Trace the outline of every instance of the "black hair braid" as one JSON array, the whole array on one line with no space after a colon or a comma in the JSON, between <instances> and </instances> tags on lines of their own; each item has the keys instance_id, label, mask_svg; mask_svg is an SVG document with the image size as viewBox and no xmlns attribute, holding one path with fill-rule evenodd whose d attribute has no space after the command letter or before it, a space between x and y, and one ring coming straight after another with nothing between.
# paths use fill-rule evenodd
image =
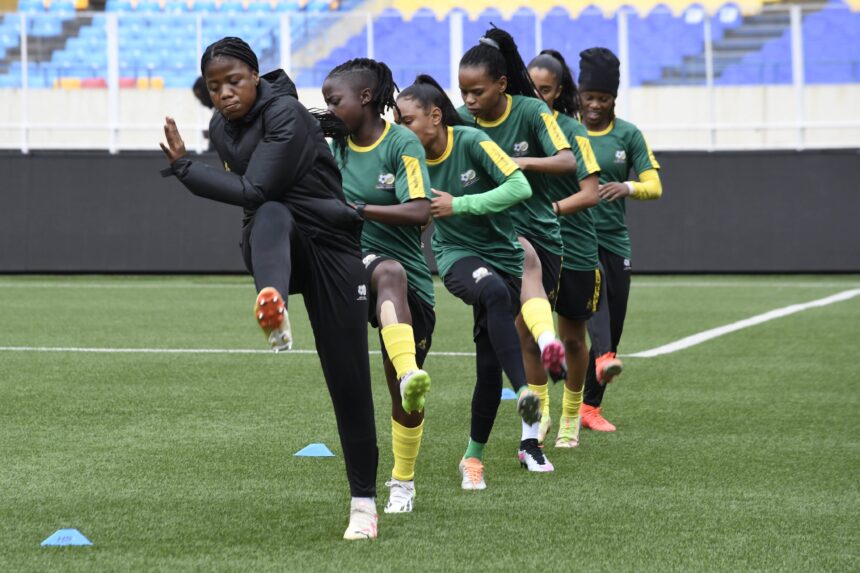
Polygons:
<instances>
[{"instance_id":1,"label":"black hair braid","mask_svg":"<svg viewBox=\"0 0 860 573\"><path fill-rule=\"evenodd\" d=\"M372 92L372 101L375 111L380 115L384 115L388 109L396 109L395 94L399 89L393 78L391 70L385 63L367 58L355 58L336 67L328 74L327 78L357 75L361 78L362 83L360 85L362 89L370 88Z\"/></svg>"},{"instance_id":2,"label":"black hair braid","mask_svg":"<svg viewBox=\"0 0 860 573\"><path fill-rule=\"evenodd\" d=\"M444 90L432 76L425 74L421 74L416 77L414 83L400 92L398 99L407 98L416 101L424 111L429 111L434 106L439 108L442 113L442 121L445 126L464 125L465 123L448 96Z\"/></svg>"},{"instance_id":3,"label":"black hair braid","mask_svg":"<svg viewBox=\"0 0 860 573\"><path fill-rule=\"evenodd\" d=\"M347 142L347 138L349 134L349 130L345 123L333 113L327 110L315 108L311 108L307 110L320 124L324 136L332 139L335 145L335 149L342 158L346 158Z\"/></svg>"},{"instance_id":4,"label":"black hair braid","mask_svg":"<svg viewBox=\"0 0 860 573\"><path fill-rule=\"evenodd\" d=\"M471 48L465 53L460 62L460 67L471 67L484 66L491 77L496 80L503 76L507 78L506 94L538 98L532 81L512 36L504 30L493 25L485 34L478 45Z\"/></svg>"},{"instance_id":5,"label":"black hair braid","mask_svg":"<svg viewBox=\"0 0 860 573\"><path fill-rule=\"evenodd\" d=\"M204 78L206 68L212 60L218 57L230 57L243 62L247 65L255 72L259 73L259 63L256 55L248 44L240 38L236 37L226 37L211 44L205 49L201 59L201 71Z\"/></svg>"},{"instance_id":6,"label":"black hair braid","mask_svg":"<svg viewBox=\"0 0 860 573\"><path fill-rule=\"evenodd\" d=\"M545 49L529 63L529 69L536 67L549 70L556 76L562 89L561 93L558 98L554 101L553 108L563 114L579 119L580 115L580 103L579 92L569 67L561 53L552 49Z\"/></svg>"}]
</instances>

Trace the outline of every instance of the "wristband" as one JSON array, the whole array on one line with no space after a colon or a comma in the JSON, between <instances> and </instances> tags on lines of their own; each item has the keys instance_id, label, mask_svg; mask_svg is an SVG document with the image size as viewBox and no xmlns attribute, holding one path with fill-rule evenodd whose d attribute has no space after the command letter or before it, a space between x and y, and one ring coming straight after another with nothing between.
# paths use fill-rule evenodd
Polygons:
<instances>
[{"instance_id":1,"label":"wristband","mask_svg":"<svg viewBox=\"0 0 860 573\"><path fill-rule=\"evenodd\" d=\"M357 201L354 203L356 211L363 220L364 218L364 212L366 205L366 203L361 201Z\"/></svg>"},{"instance_id":2,"label":"wristband","mask_svg":"<svg viewBox=\"0 0 860 573\"><path fill-rule=\"evenodd\" d=\"M634 193L634 185L632 181L626 181L625 184L629 190L629 194L631 197Z\"/></svg>"},{"instance_id":3,"label":"wristband","mask_svg":"<svg viewBox=\"0 0 860 573\"><path fill-rule=\"evenodd\" d=\"M554 216L559 217L560 215L560 210L559 203L557 202L553 202L552 204Z\"/></svg>"}]
</instances>

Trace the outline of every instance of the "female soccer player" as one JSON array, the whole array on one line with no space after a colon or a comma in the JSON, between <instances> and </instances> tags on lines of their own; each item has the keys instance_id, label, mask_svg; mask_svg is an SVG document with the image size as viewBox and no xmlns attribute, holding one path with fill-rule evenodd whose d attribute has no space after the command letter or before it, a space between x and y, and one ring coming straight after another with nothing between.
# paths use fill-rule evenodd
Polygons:
<instances>
[{"instance_id":1,"label":"female soccer player","mask_svg":"<svg viewBox=\"0 0 860 573\"><path fill-rule=\"evenodd\" d=\"M462 125L463 121L440 86L431 77L422 75L398 96L399 121L418 136L427 154L427 163L434 194L432 208L435 224L432 245L443 281L448 290L473 308L477 379L472 401L470 440L460 466L463 490L485 489L483 454L500 404L503 370L516 390L526 386L519 341L514 322L519 306L519 294L524 256L507 209L531 195L531 189L517 165L485 134L479 130ZM521 464L535 471L552 471L552 466L544 457L535 439L521 443L518 457ZM520 413L527 416L539 410L539 403L533 393L521 393L518 402Z\"/></svg>"},{"instance_id":2,"label":"female soccer player","mask_svg":"<svg viewBox=\"0 0 860 573\"><path fill-rule=\"evenodd\" d=\"M560 337L565 345L568 375L565 381L559 432L555 443L556 447L576 447L579 443L579 412L582 401L583 387L589 360L586 336L586 323L595 309L599 292L599 280L597 242L592 215L588 209L598 203L599 168L595 161L585 128L577 119L579 108L579 96L570 71L562 55L554 50L544 50L530 62L528 67L531 78L539 93L550 108L561 129L570 142L577 160L577 175L573 177L555 177L548 180L555 200L553 206L560 219L564 253L556 310ZM539 437L542 444L551 426L548 389L545 381L542 385L531 387L542 399L543 409Z\"/></svg>"},{"instance_id":3,"label":"female soccer player","mask_svg":"<svg viewBox=\"0 0 860 573\"><path fill-rule=\"evenodd\" d=\"M189 158L174 120L167 117L164 129L167 143L160 144L171 166L164 173L174 175L195 195L244 208L242 255L259 291L254 314L275 349L288 349L293 341L287 316L287 294L302 293L313 330L322 368L333 403L352 496L349 523L344 539L364 539L377 537L377 513L374 499L378 455L370 381L366 324L367 310L365 275L359 250L360 216L345 203L336 164L328 148L319 122L298 101L294 84L281 69L260 77L257 57L244 41L229 36L208 46L201 59L202 72L217 112L210 122L210 135L225 169L221 171Z\"/></svg>"},{"instance_id":4,"label":"female soccer player","mask_svg":"<svg viewBox=\"0 0 860 573\"><path fill-rule=\"evenodd\" d=\"M423 432L425 394L430 384L430 377L421 369L430 347L435 323L433 281L421 248L421 231L430 219L430 189L423 147L411 131L385 121L381 115L396 106L394 96L396 87L390 69L384 63L362 58L348 61L332 70L323 84L322 90L328 109L345 123L351 135L345 143L333 147L342 174L344 194L365 220L361 243L370 291L372 326L379 328L385 373L392 400L392 444L394 463L391 479L386 484L391 490L385 513L412 512L414 496L414 470Z\"/></svg>"},{"instance_id":5,"label":"female soccer player","mask_svg":"<svg viewBox=\"0 0 860 573\"><path fill-rule=\"evenodd\" d=\"M595 222L603 277L600 300L597 311L587 324L592 341L609 340L609 352L598 354L595 349L606 343L593 343L581 412L582 426L593 430L610 432L616 429L600 412L605 387L621 369L621 362L616 357L625 319L630 286L631 258L630 240L625 219L625 199L652 200L661 198L662 188L658 172L660 167L639 129L635 126L615 116L614 110L619 82L619 61L611 51L605 48L592 48L581 52L579 81L583 118L594 153L601 170L599 192L600 202L594 209ZM639 182L627 179L632 168L638 174Z\"/></svg>"},{"instance_id":6,"label":"female soccer player","mask_svg":"<svg viewBox=\"0 0 860 573\"><path fill-rule=\"evenodd\" d=\"M514 224L525 252L521 316L517 320L528 380L534 384L545 383L547 372L555 381L566 377L563 345L556 338L552 315L559 280L562 256L562 244L559 223L553 212L547 177L576 174L576 162L569 143L553 117L550 109L539 99L512 37L501 29L493 28L473 47L466 52L460 61L459 82L465 106L459 110L466 121L482 130L507 152L524 172L533 190L533 197L512 209ZM523 440L538 440L540 427L537 422L523 427Z\"/></svg>"}]
</instances>

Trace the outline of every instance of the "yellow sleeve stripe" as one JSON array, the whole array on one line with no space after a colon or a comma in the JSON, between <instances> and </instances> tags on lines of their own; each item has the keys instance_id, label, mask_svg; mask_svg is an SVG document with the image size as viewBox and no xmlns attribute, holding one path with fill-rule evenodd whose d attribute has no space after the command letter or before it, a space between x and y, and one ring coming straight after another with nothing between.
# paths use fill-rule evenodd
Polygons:
<instances>
[{"instance_id":1,"label":"yellow sleeve stripe","mask_svg":"<svg viewBox=\"0 0 860 573\"><path fill-rule=\"evenodd\" d=\"M503 174L506 178L518 169L518 165L493 141L481 141L479 144L484 151Z\"/></svg>"},{"instance_id":2,"label":"yellow sleeve stripe","mask_svg":"<svg viewBox=\"0 0 860 573\"><path fill-rule=\"evenodd\" d=\"M649 145L645 141L643 136L643 141L645 144L648 154L649 159L654 169L660 169L660 166L655 157Z\"/></svg>"},{"instance_id":3,"label":"yellow sleeve stripe","mask_svg":"<svg viewBox=\"0 0 860 573\"><path fill-rule=\"evenodd\" d=\"M571 145L559 126L557 122L551 114L547 113L540 113L543 119L552 142L558 151L566 149L570 149Z\"/></svg>"},{"instance_id":4,"label":"yellow sleeve stripe","mask_svg":"<svg viewBox=\"0 0 860 573\"><path fill-rule=\"evenodd\" d=\"M600 167L596 160L590 141L587 137L581 136L575 136L576 142L579 148L588 174L592 174L600 171Z\"/></svg>"},{"instance_id":5,"label":"yellow sleeve stripe","mask_svg":"<svg viewBox=\"0 0 860 573\"><path fill-rule=\"evenodd\" d=\"M404 164L406 171L408 188L408 192L410 199L421 199L426 198L426 192L421 171L420 161L414 157L403 155L401 158Z\"/></svg>"}]
</instances>

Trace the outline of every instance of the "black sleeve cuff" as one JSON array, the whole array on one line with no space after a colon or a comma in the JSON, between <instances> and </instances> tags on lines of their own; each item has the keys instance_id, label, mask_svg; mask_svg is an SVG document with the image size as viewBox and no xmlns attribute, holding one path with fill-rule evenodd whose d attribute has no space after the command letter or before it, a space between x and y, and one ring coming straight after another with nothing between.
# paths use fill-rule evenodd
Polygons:
<instances>
[{"instance_id":1,"label":"black sleeve cuff","mask_svg":"<svg viewBox=\"0 0 860 573\"><path fill-rule=\"evenodd\" d=\"M181 157L175 161L168 167L160 171L161 177L179 176L182 171L192 162L185 157Z\"/></svg>"}]
</instances>

